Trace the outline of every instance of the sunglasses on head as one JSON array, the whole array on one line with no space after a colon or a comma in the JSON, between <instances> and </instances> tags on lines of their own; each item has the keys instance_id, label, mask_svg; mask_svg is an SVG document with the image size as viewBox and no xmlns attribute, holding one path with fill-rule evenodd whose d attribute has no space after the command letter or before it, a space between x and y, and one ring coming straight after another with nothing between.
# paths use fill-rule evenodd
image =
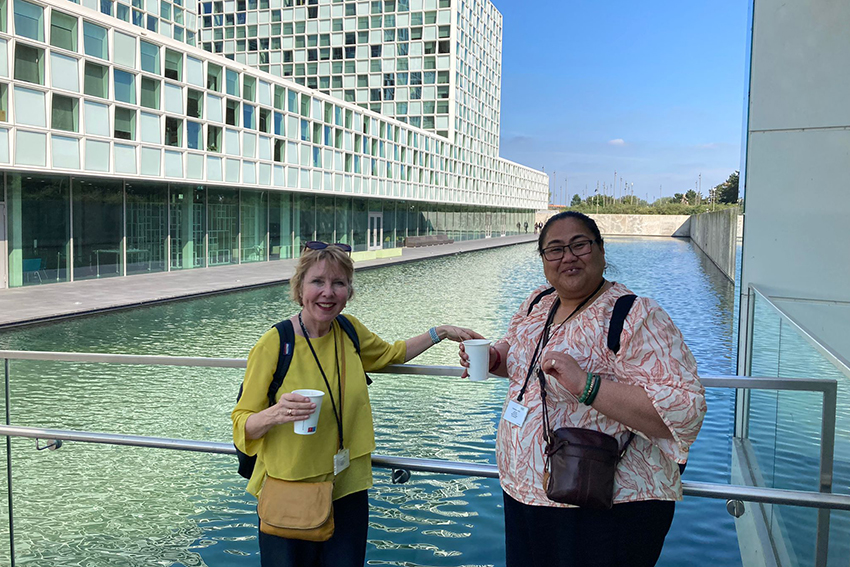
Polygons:
<instances>
[{"instance_id":1,"label":"sunglasses on head","mask_svg":"<svg viewBox=\"0 0 850 567\"><path fill-rule=\"evenodd\" d=\"M352 249L350 245L342 243L328 243L320 241L308 241L303 246L304 249L317 250L322 250L332 246L336 247L342 250L347 253L351 253Z\"/></svg>"}]
</instances>

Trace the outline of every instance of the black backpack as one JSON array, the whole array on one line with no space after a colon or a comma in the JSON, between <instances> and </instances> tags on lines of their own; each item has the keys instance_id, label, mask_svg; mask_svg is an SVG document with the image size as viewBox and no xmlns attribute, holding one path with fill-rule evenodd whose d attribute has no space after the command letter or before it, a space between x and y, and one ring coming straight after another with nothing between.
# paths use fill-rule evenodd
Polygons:
<instances>
[{"instance_id":1,"label":"black backpack","mask_svg":"<svg viewBox=\"0 0 850 567\"><path fill-rule=\"evenodd\" d=\"M280 335L280 353L273 379L269 387L268 393L269 407L276 403L275 398L277 392L281 386L292 360L295 340L294 329L291 320L287 319L274 325ZM256 463L256 456L250 456L237 449L236 450L239 463L238 472L243 478L250 479ZM353 325L344 315L338 315L335 320L352 342L359 357L360 354L360 345L359 338ZM237 401L241 398L244 385L240 385ZM371 379L366 375L367 386L372 383Z\"/></svg>"},{"instance_id":2,"label":"black backpack","mask_svg":"<svg viewBox=\"0 0 850 567\"><path fill-rule=\"evenodd\" d=\"M632 294L627 294L618 298L614 307L609 325L609 330L607 340L607 345L616 355L620 348L620 338L625 320L637 296ZM528 307L527 316L531 314L532 309L545 297L556 291L553 286L540 292L531 302Z\"/></svg>"}]
</instances>

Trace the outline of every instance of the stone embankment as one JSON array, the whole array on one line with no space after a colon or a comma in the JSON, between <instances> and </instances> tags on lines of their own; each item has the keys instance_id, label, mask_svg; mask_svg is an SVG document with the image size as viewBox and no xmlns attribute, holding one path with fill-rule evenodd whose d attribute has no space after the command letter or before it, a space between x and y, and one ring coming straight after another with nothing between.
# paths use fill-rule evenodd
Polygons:
<instances>
[{"instance_id":1,"label":"stone embankment","mask_svg":"<svg viewBox=\"0 0 850 567\"><path fill-rule=\"evenodd\" d=\"M728 278L734 281L735 277L736 245L742 234L742 217L735 208L695 215L648 215L626 214L593 214L589 215L595 220L603 236L637 236L690 238ZM539 211L536 216L536 221L545 223L548 218L554 215L556 211Z\"/></svg>"}]
</instances>

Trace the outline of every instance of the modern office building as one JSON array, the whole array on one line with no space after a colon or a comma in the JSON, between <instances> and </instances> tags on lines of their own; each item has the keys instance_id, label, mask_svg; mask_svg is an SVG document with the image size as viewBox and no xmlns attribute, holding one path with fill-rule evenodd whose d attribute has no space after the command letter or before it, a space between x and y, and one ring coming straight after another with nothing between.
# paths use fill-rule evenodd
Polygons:
<instances>
[{"instance_id":1,"label":"modern office building","mask_svg":"<svg viewBox=\"0 0 850 567\"><path fill-rule=\"evenodd\" d=\"M65 0L0 0L0 214L0 288L102 277L266 261L298 256L301 242L314 239L350 243L358 253L401 247L408 236L441 233L458 240L515 234L548 200L548 175L498 157L501 44L501 16L487 0L391 0L367 2L328 0L266 0L195 2L191 0L86 0L82 6Z\"/></svg>"}]
</instances>

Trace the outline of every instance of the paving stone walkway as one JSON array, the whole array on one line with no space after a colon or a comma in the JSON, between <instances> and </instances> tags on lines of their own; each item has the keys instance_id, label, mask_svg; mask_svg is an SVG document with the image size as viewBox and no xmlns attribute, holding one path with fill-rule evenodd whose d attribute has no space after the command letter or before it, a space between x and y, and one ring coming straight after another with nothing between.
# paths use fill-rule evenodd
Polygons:
<instances>
[{"instance_id":1,"label":"paving stone walkway","mask_svg":"<svg viewBox=\"0 0 850 567\"><path fill-rule=\"evenodd\" d=\"M95 313L248 288L278 284L288 281L294 273L297 260L278 261L148 274L64 283L59 283L0 290L0 328L43 322L79 315ZM401 256L390 258L356 262L355 269L360 270L530 242L536 241L536 235L530 234L459 242L418 248L404 248Z\"/></svg>"}]
</instances>

